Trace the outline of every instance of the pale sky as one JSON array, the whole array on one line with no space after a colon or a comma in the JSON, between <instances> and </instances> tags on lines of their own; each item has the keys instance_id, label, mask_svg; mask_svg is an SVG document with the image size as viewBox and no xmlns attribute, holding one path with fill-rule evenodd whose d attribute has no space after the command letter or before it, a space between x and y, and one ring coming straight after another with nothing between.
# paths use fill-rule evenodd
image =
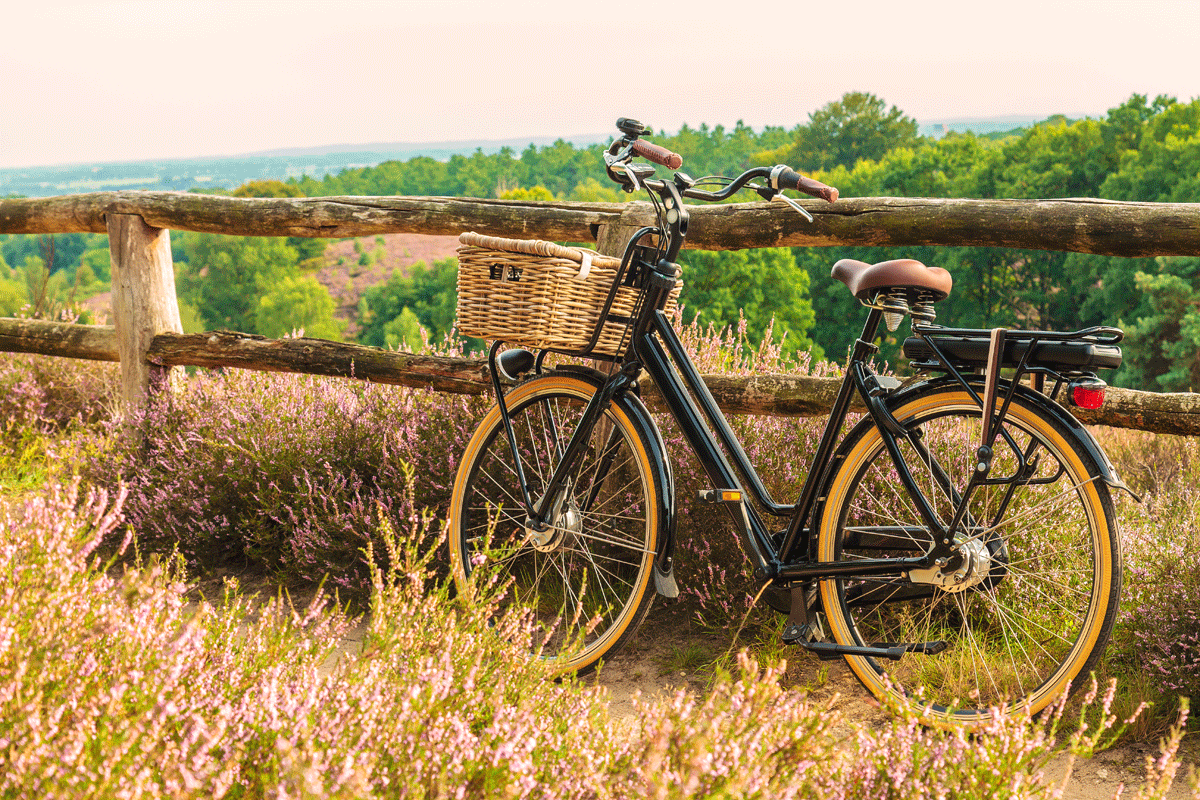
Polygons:
<instances>
[{"instance_id":1,"label":"pale sky","mask_svg":"<svg viewBox=\"0 0 1200 800\"><path fill-rule=\"evenodd\" d=\"M1058 0L903 2L797 0L754 2L443 0L244 0L233 2L154 0L18 0L0 12L0 167L239 154L279 148L340 144L498 139L608 132L618 116L633 116L663 131L702 123L794 126L848 90L870 91L922 122L1008 115L1100 115L1133 94L1200 97L1200 1Z\"/></svg>"}]
</instances>

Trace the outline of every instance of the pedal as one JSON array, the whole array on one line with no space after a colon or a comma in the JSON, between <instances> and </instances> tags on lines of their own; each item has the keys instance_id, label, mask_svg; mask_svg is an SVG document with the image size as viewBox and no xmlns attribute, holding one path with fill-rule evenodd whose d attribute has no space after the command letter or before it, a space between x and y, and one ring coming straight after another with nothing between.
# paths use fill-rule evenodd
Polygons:
<instances>
[{"instance_id":1,"label":"pedal","mask_svg":"<svg viewBox=\"0 0 1200 800\"><path fill-rule=\"evenodd\" d=\"M781 637L784 644L803 644L824 639L824 633L819 623L815 622L799 625L793 624L788 626L783 633Z\"/></svg>"},{"instance_id":2,"label":"pedal","mask_svg":"<svg viewBox=\"0 0 1200 800\"><path fill-rule=\"evenodd\" d=\"M810 583L791 587L791 609L789 615L789 624L782 635L782 641L786 644L804 644L815 641L824 641L826 637L821 621L820 615L816 610L818 599L815 583Z\"/></svg>"},{"instance_id":3,"label":"pedal","mask_svg":"<svg viewBox=\"0 0 1200 800\"><path fill-rule=\"evenodd\" d=\"M763 553L751 530L751 525L744 493L739 489L707 489L698 491L697 496L701 502L712 504L722 504L728 507L742 537L744 552L751 561L760 565L755 570L755 578L769 583L778 573L778 562L769 563Z\"/></svg>"}]
</instances>

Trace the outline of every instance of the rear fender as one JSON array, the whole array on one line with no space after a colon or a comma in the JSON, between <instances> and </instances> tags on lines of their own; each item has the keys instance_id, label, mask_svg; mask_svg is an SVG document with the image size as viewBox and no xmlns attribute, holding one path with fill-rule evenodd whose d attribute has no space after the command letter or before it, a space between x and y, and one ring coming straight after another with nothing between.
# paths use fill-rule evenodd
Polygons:
<instances>
[{"instance_id":1,"label":"rear fender","mask_svg":"<svg viewBox=\"0 0 1200 800\"><path fill-rule=\"evenodd\" d=\"M1039 406L1058 423L1077 436L1085 451L1099 469L1101 480L1110 487L1124 491L1136 500L1140 499L1133 493L1119 476L1103 450L1087 428L1064 407L1050 398L1020 383L1016 388L1015 395L1031 405ZM921 393L961 385L951 376L940 376L931 380L913 383L889 394L886 401L889 409L893 409ZM872 419L868 416L863 418L843 441L837 454L844 454L848 449L848 444L862 434L859 429L872 427ZM983 390L983 376L964 376L968 384L982 396ZM1006 395L1011 385L1002 380L996 396L1001 397Z\"/></svg>"}]
</instances>

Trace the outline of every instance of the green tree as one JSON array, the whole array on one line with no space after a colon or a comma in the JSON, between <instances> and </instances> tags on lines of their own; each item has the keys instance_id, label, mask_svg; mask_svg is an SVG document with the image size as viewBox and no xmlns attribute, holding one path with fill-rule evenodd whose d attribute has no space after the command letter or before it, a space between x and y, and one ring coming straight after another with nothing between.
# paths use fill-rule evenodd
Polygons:
<instances>
[{"instance_id":1,"label":"green tree","mask_svg":"<svg viewBox=\"0 0 1200 800\"><path fill-rule=\"evenodd\" d=\"M111 282L111 256L106 236L97 237L97 242L82 253L80 259L80 267L87 266L99 282L106 283Z\"/></svg>"},{"instance_id":2,"label":"green tree","mask_svg":"<svg viewBox=\"0 0 1200 800\"><path fill-rule=\"evenodd\" d=\"M779 160L801 170L824 170L837 166L852 167L860 160L878 161L892 148L915 146L919 140L917 123L894 105L889 108L884 100L870 93L848 92L840 99L827 104L811 114L808 124L798 129L792 143L763 154L767 160Z\"/></svg>"},{"instance_id":3,"label":"green tree","mask_svg":"<svg viewBox=\"0 0 1200 800\"><path fill-rule=\"evenodd\" d=\"M583 202L610 202L614 203L625 202L636 199L634 194L627 193L610 181L601 182L594 177L587 179L575 186L571 193L571 199Z\"/></svg>"},{"instance_id":4,"label":"green tree","mask_svg":"<svg viewBox=\"0 0 1200 800\"><path fill-rule=\"evenodd\" d=\"M498 199L538 202L543 201L551 201L555 199L554 195L546 188L540 185L536 185L527 189L519 187L501 192Z\"/></svg>"},{"instance_id":5,"label":"green tree","mask_svg":"<svg viewBox=\"0 0 1200 800\"><path fill-rule=\"evenodd\" d=\"M387 282L368 290L363 297L362 329L358 338L364 343L376 346L388 346L389 325L408 310L428 332L431 338L439 339L449 333L454 323L457 301L457 261L452 257L439 260L428 266L421 262L414 263L408 277L396 269ZM389 330L394 337L399 331L408 329L396 322Z\"/></svg>"},{"instance_id":6,"label":"green tree","mask_svg":"<svg viewBox=\"0 0 1200 800\"><path fill-rule=\"evenodd\" d=\"M70 299L68 285L64 274L51 272L45 261L36 256L28 256L25 260L23 274L27 300L33 317L44 319L56 317L67 305Z\"/></svg>"},{"instance_id":7,"label":"green tree","mask_svg":"<svg viewBox=\"0 0 1200 800\"><path fill-rule=\"evenodd\" d=\"M18 280L14 270L10 269L2 255L0 255L0 316L13 317L28 301L23 281Z\"/></svg>"},{"instance_id":8,"label":"green tree","mask_svg":"<svg viewBox=\"0 0 1200 800\"><path fill-rule=\"evenodd\" d=\"M269 337L279 338L301 329L307 337L335 340L341 340L346 324L333 319L335 304L327 289L312 276L288 275L267 288L259 299L256 315L256 332Z\"/></svg>"},{"instance_id":9,"label":"green tree","mask_svg":"<svg viewBox=\"0 0 1200 800\"><path fill-rule=\"evenodd\" d=\"M248 198L273 198L302 197L303 193L295 183L291 184L276 180L252 180L244 184L233 191L230 196Z\"/></svg>"},{"instance_id":10,"label":"green tree","mask_svg":"<svg viewBox=\"0 0 1200 800\"><path fill-rule=\"evenodd\" d=\"M182 262L177 270L177 280L180 294L198 310L208 330L228 329L258 333L257 319L260 298L286 278L299 276L298 253L282 239L266 237L234 237L206 234L186 233L181 237Z\"/></svg>"},{"instance_id":11,"label":"green tree","mask_svg":"<svg viewBox=\"0 0 1200 800\"><path fill-rule=\"evenodd\" d=\"M0 317L13 317L27 304L28 300L23 285L17 281L0 277Z\"/></svg>"},{"instance_id":12,"label":"green tree","mask_svg":"<svg viewBox=\"0 0 1200 800\"><path fill-rule=\"evenodd\" d=\"M761 342L769 327L774 321L774 335L788 351L800 350L813 351L818 359L823 355L809 336L815 316L809 295L809 276L786 247L718 252L688 251L683 258L683 288L680 298L686 322L700 317L701 321L725 325L737 325L740 317L745 317L749 339L755 344Z\"/></svg>"},{"instance_id":13,"label":"green tree","mask_svg":"<svg viewBox=\"0 0 1200 800\"><path fill-rule=\"evenodd\" d=\"M384 346L393 349L420 352L424 347L424 341L422 336L423 328L416 314L409 307L404 307L399 315L384 326Z\"/></svg>"},{"instance_id":14,"label":"green tree","mask_svg":"<svg viewBox=\"0 0 1200 800\"><path fill-rule=\"evenodd\" d=\"M1143 295L1143 304L1134 322L1124 322L1128 343L1122 378L1126 385L1156 388L1163 391L1192 391L1200 387L1200 291L1196 288L1200 280L1200 258L1167 259L1159 258L1157 274L1135 273L1135 284Z\"/></svg>"}]
</instances>

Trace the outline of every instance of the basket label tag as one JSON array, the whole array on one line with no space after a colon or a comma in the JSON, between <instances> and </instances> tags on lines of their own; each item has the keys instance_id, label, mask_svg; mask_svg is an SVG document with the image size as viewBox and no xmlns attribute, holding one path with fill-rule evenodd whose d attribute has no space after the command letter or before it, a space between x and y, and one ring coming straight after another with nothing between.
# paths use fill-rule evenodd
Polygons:
<instances>
[{"instance_id":1,"label":"basket label tag","mask_svg":"<svg viewBox=\"0 0 1200 800\"><path fill-rule=\"evenodd\" d=\"M580 280L586 280L590 272L592 265L592 252L585 250L582 253L582 260L580 270L576 278Z\"/></svg>"}]
</instances>

